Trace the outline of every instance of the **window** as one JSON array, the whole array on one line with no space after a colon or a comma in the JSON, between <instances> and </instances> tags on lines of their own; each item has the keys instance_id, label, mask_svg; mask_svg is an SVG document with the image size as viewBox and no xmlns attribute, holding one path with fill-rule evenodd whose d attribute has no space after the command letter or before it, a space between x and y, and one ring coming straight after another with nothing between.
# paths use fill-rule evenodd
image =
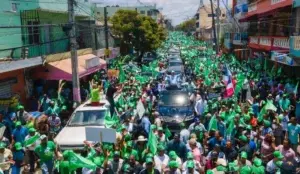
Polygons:
<instances>
[{"instance_id":1,"label":"window","mask_svg":"<svg viewBox=\"0 0 300 174\"><path fill-rule=\"evenodd\" d=\"M100 15L102 13L98 12L97 11L97 15Z\"/></svg>"},{"instance_id":2,"label":"window","mask_svg":"<svg viewBox=\"0 0 300 174\"><path fill-rule=\"evenodd\" d=\"M12 3L12 11L15 12L17 11L17 3Z\"/></svg>"},{"instance_id":3,"label":"window","mask_svg":"<svg viewBox=\"0 0 300 174\"><path fill-rule=\"evenodd\" d=\"M106 111L104 110L89 110L85 111L77 111L71 119L71 120L68 125L69 126L84 126L93 125L97 125L99 126L104 125L104 119Z\"/></svg>"},{"instance_id":4,"label":"window","mask_svg":"<svg viewBox=\"0 0 300 174\"><path fill-rule=\"evenodd\" d=\"M152 11L148 10L150 11L147 11L147 16L152 16Z\"/></svg>"},{"instance_id":5,"label":"window","mask_svg":"<svg viewBox=\"0 0 300 174\"><path fill-rule=\"evenodd\" d=\"M142 11L139 12L144 15L145 13L146 12L142 10Z\"/></svg>"},{"instance_id":6,"label":"window","mask_svg":"<svg viewBox=\"0 0 300 174\"><path fill-rule=\"evenodd\" d=\"M84 2L88 2L88 0L84 0Z\"/></svg>"},{"instance_id":7,"label":"window","mask_svg":"<svg viewBox=\"0 0 300 174\"><path fill-rule=\"evenodd\" d=\"M225 17L225 14L222 14L222 17Z\"/></svg>"},{"instance_id":8,"label":"window","mask_svg":"<svg viewBox=\"0 0 300 174\"><path fill-rule=\"evenodd\" d=\"M214 14L208 14L208 17L212 17L213 15ZM216 15L214 15L214 16L215 16Z\"/></svg>"},{"instance_id":9,"label":"window","mask_svg":"<svg viewBox=\"0 0 300 174\"><path fill-rule=\"evenodd\" d=\"M40 42L39 38L40 34L39 31L39 27L32 26L34 27L28 27L28 32L29 44L39 44ZM39 22L33 21L35 22L31 21L28 21L28 25L39 25Z\"/></svg>"},{"instance_id":10,"label":"window","mask_svg":"<svg viewBox=\"0 0 300 174\"><path fill-rule=\"evenodd\" d=\"M199 22L196 22L196 28L199 28Z\"/></svg>"}]
</instances>

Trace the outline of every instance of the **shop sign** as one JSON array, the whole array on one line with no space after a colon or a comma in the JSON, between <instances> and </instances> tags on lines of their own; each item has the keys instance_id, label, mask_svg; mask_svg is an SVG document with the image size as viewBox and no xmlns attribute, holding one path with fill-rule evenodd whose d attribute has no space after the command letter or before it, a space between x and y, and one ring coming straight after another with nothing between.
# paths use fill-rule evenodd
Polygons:
<instances>
[{"instance_id":1,"label":"shop sign","mask_svg":"<svg viewBox=\"0 0 300 174\"><path fill-rule=\"evenodd\" d=\"M3 106L9 106L14 107L18 105L19 101L19 96L16 95L16 96L10 98L4 99L0 99L0 105Z\"/></svg>"},{"instance_id":2,"label":"shop sign","mask_svg":"<svg viewBox=\"0 0 300 174\"><path fill-rule=\"evenodd\" d=\"M100 59L97 57L93 57L95 58L88 59L85 61L85 65L86 67L84 68L89 69L100 65Z\"/></svg>"},{"instance_id":3,"label":"shop sign","mask_svg":"<svg viewBox=\"0 0 300 174\"><path fill-rule=\"evenodd\" d=\"M284 64L291 66L296 66L295 62L294 62L293 58L289 57L287 54L279 53L275 51L272 51L272 53L271 60Z\"/></svg>"}]
</instances>

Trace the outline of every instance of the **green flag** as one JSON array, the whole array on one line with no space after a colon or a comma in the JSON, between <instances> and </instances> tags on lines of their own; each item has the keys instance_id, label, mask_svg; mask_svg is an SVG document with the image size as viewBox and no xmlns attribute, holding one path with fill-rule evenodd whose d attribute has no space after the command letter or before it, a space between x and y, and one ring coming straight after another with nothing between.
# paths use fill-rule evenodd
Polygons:
<instances>
[{"instance_id":1,"label":"green flag","mask_svg":"<svg viewBox=\"0 0 300 174\"><path fill-rule=\"evenodd\" d=\"M227 135L231 136L233 135L231 135L232 133L232 132L234 129L235 128L234 119L231 119L228 127L226 130L226 137Z\"/></svg>"},{"instance_id":2,"label":"green flag","mask_svg":"<svg viewBox=\"0 0 300 174\"><path fill-rule=\"evenodd\" d=\"M25 141L24 143L26 148L27 147L30 146L34 143L40 138L40 135L41 134L37 133L35 135L26 140Z\"/></svg>"},{"instance_id":3,"label":"green flag","mask_svg":"<svg viewBox=\"0 0 300 174\"><path fill-rule=\"evenodd\" d=\"M119 81L120 83L124 83L126 79L125 73L122 67L122 66L119 65Z\"/></svg>"},{"instance_id":4,"label":"green flag","mask_svg":"<svg viewBox=\"0 0 300 174\"><path fill-rule=\"evenodd\" d=\"M107 110L104 118L104 123L107 128L110 128L118 124L119 122L118 115L117 117L115 113L113 117L111 117L109 109L108 112Z\"/></svg>"},{"instance_id":5,"label":"green flag","mask_svg":"<svg viewBox=\"0 0 300 174\"><path fill-rule=\"evenodd\" d=\"M158 142L156 135L154 134L152 129L151 128L148 141L147 146L152 154L156 154L157 150L157 146Z\"/></svg>"},{"instance_id":6,"label":"green flag","mask_svg":"<svg viewBox=\"0 0 300 174\"><path fill-rule=\"evenodd\" d=\"M123 95L122 93L119 97L117 102L119 106L121 106L125 105L126 102L123 96Z\"/></svg>"},{"instance_id":7,"label":"green flag","mask_svg":"<svg viewBox=\"0 0 300 174\"><path fill-rule=\"evenodd\" d=\"M166 127L164 130L165 136L167 140L169 137L171 137L172 133L171 135L171 132L167 126Z\"/></svg>"},{"instance_id":8,"label":"green flag","mask_svg":"<svg viewBox=\"0 0 300 174\"><path fill-rule=\"evenodd\" d=\"M79 168L86 168L90 169L94 171L96 170L96 164L95 164L91 161L73 152L69 152L69 161L70 169L73 171Z\"/></svg>"},{"instance_id":9,"label":"green flag","mask_svg":"<svg viewBox=\"0 0 300 174\"><path fill-rule=\"evenodd\" d=\"M271 110L275 112L277 111L277 109L272 102L268 101L267 102L263 108L261 110L258 117L258 121L261 122L263 120L263 116L267 113L268 110Z\"/></svg>"},{"instance_id":10,"label":"green flag","mask_svg":"<svg viewBox=\"0 0 300 174\"><path fill-rule=\"evenodd\" d=\"M217 124L217 120L215 114L211 119L209 123L208 128L209 132L211 130L218 130Z\"/></svg>"},{"instance_id":11,"label":"green flag","mask_svg":"<svg viewBox=\"0 0 300 174\"><path fill-rule=\"evenodd\" d=\"M267 58L265 56L264 67L265 72L267 68Z\"/></svg>"},{"instance_id":12,"label":"green flag","mask_svg":"<svg viewBox=\"0 0 300 174\"><path fill-rule=\"evenodd\" d=\"M277 72L277 75L280 76L282 72L282 67L280 67Z\"/></svg>"},{"instance_id":13,"label":"green flag","mask_svg":"<svg viewBox=\"0 0 300 174\"><path fill-rule=\"evenodd\" d=\"M298 89L299 81L298 81L293 92L296 96L297 95Z\"/></svg>"}]
</instances>

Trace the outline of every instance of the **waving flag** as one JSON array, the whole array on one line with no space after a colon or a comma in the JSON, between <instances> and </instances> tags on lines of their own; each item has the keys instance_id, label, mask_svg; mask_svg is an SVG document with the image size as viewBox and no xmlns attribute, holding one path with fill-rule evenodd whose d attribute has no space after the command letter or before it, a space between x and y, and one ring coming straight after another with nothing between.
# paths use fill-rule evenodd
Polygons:
<instances>
[{"instance_id":1,"label":"waving flag","mask_svg":"<svg viewBox=\"0 0 300 174\"><path fill-rule=\"evenodd\" d=\"M232 79L232 74L229 69L227 64L226 66L225 64L224 69L223 82L225 83L226 89L226 95L224 96L229 97L231 97L234 93L234 87Z\"/></svg>"}]
</instances>

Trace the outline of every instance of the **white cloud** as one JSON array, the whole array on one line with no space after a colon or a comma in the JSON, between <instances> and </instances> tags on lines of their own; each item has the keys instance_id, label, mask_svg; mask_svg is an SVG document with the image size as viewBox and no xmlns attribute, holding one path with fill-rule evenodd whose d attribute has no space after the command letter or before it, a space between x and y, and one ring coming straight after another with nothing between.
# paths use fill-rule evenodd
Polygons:
<instances>
[{"instance_id":1,"label":"white cloud","mask_svg":"<svg viewBox=\"0 0 300 174\"><path fill-rule=\"evenodd\" d=\"M172 20L173 25L176 25L189 18L193 17L197 11L198 8L200 3L200 0L93 0L91 1L97 2L101 2L102 4L109 5L131 6L136 5L140 5L140 3L139 2L147 4L151 3L152 4L156 4L158 8L162 9L162 13ZM209 0L204 0L204 3L209 3ZM222 5L222 0L220 0L220 4Z\"/></svg>"}]
</instances>

